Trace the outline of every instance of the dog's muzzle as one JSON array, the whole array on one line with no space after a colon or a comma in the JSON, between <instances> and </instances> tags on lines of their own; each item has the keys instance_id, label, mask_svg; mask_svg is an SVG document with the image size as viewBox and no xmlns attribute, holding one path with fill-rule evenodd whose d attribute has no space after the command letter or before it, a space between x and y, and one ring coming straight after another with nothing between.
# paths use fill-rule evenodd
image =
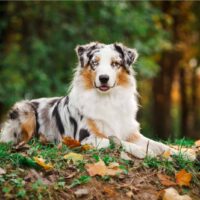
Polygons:
<instances>
[{"instance_id":1,"label":"dog's muzzle","mask_svg":"<svg viewBox=\"0 0 200 200\"><path fill-rule=\"evenodd\" d=\"M104 92L109 90L111 88L108 86L109 76L105 74L99 76L99 81L101 85L98 87L98 89Z\"/></svg>"}]
</instances>

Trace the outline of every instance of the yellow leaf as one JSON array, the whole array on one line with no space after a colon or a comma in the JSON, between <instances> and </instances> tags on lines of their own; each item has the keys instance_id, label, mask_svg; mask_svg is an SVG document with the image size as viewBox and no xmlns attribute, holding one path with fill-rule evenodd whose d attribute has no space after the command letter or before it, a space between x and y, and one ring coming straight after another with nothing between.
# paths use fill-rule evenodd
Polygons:
<instances>
[{"instance_id":1,"label":"yellow leaf","mask_svg":"<svg viewBox=\"0 0 200 200\"><path fill-rule=\"evenodd\" d=\"M92 146L88 144L84 144L83 146L82 144L82 150L86 150L84 151L89 150L93 148Z\"/></svg>"},{"instance_id":2,"label":"yellow leaf","mask_svg":"<svg viewBox=\"0 0 200 200\"><path fill-rule=\"evenodd\" d=\"M63 143L69 147L69 148L73 148L81 146L80 142L76 140L72 139L73 138L66 136L68 137L64 137L63 139Z\"/></svg>"},{"instance_id":3,"label":"yellow leaf","mask_svg":"<svg viewBox=\"0 0 200 200\"><path fill-rule=\"evenodd\" d=\"M53 168L53 165L49 163L45 163L45 160L42 158L38 157L34 157L35 162L46 170L49 170Z\"/></svg>"},{"instance_id":4,"label":"yellow leaf","mask_svg":"<svg viewBox=\"0 0 200 200\"><path fill-rule=\"evenodd\" d=\"M192 175L189 173L185 171L187 170L183 169L181 170L177 173L176 174L176 183L181 186L189 186L190 184L191 178L192 180Z\"/></svg>"},{"instance_id":5,"label":"yellow leaf","mask_svg":"<svg viewBox=\"0 0 200 200\"><path fill-rule=\"evenodd\" d=\"M64 154L64 159L72 160L74 164L75 163L78 161L82 161L83 159L83 155L71 152L69 153L65 155Z\"/></svg>"},{"instance_id":6,"label":"yellow leaf","mask_svg":"<svg viewBox=\"0 0 200 200\"><path fill-rule=\"evenodd\" d=\"M162 155L162 157L166 158L166 159L170 158L171 154L169 150L167 151L165 151Z\"/></svg>"}]
</instances>

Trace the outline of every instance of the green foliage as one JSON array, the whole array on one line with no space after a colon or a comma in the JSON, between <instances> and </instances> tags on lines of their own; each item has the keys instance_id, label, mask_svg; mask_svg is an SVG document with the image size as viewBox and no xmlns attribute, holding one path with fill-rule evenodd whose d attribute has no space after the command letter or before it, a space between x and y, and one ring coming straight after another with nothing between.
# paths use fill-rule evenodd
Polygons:
<instances>
[{"instance_id":1,"label":"green foliage","mask_svg":"<svg viewBox=\"0 0 200 200\"><path fill-rule=\"evenodd\" d=\"M0 47L1 54L0 57L0 100L7 108L17 100L24 98L35 98L43 96L48 96L65 95L67 86L72 78L72 71L77 61L74 50L76 45L93 41L99 41L107 43L117 42L122 42L131 47L137 48L142 57L136 66L140 74L149 77L153 77L157 73L158 68L152 56L163 48L163 44L167 42L166 37L166 33L162 28L158 26L159 22L162 18L162 13L148 2L113 2L101 1L97 2L62 2L58 3L54 2L21 2L20 4L13 2L7 2L1 6L1 10L7 13L3 17L0 23L0 33L6 43L2 43Z\"/></svg>"},{"instance_id":2,"label":"green foliage","mask_svg":"<svg viewBox=\"0 0 200 200\"><path fill-rule=\"evenodd\" d=\"M178 171L182 169L184 169L193 174L193 178L195 182L199 184L198 175L198 171L200 170L200 166L198 161L196 162L192 161L186 157L186 156L181 153L177 154L179 155L173 155L172 160L167 159L163 158L149 157L149 156L144 159L143 166L150 168L154 168L158 169L163 170L170 174L174 174Z\"/></svg>"},{"instance_id":3,"label":"green foliage","mask_svg":"<svg viewBox=\"0 0 200 200\"><path fill-rule=\"evenodd\" d=\"M83 175L81 176L77 179L74 179L70 186L68 187L70 188L75 187L75 186L87 183L91 180L91 177L87 175Z\"/></svg>"}]
</instances>

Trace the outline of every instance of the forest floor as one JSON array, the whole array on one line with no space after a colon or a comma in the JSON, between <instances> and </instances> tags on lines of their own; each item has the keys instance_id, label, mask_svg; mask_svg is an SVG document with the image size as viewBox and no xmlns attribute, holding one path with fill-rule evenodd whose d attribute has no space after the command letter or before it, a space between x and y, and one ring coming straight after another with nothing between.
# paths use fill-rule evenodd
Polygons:
<instances>
[{"instance_id":1,"label":"forest floor","mask_svg":"<svg viewBox=\"0 0 200 200\"><path fill-rule=\"evenodd\" d=\"M182 155L172 156L167 152L156 158L147 157L144 159L138 159L129 154L125 153L121 148L117 148L114 143L110 148L98 150L94 149L89 146L79 146L75 141L67 139L63 145L56 146L51 144L47 145L40 144L37 140L33 140L28 144L22 147L15 148L8 144L0 144L0 199L61 199L65 200L72 199L94 199L96 200L111 199L115 200L120 199L149 200L163 199L164 200L187 200L191 199L196 200L200 200L200 160L190 161ZM175 188L170 190L167 197L167 188ZM199 151L199 147L196 146L194 150Z\"/></svg>"}]
</instances>

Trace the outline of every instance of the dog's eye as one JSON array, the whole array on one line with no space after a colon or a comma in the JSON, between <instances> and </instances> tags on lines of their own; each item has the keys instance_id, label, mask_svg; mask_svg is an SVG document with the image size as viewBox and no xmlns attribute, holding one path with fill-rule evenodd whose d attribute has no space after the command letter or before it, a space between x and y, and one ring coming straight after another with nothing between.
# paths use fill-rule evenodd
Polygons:
<instances>
[{"instance_id":1,"label":"dog's eye","mask_svg":"<svg viewBox=\"0 0 200 200\"><path fill-rule=\"evenodd\" d=\"M112 67L114 67L118 68L122 65L118 62L115 61L111 63Z\"/></svg>"},{"instance_id":2,"label":"dog's eye","mask_svg":"<svg viewBox=\"0 0 200 200\"><path fill-rule=\"evenodd\" d=\"M90 65L91 63L91 67L94 71L95 70L99 63L97 62L99 61L94 60L92 61L91 61Z\"/></svg>"}]
</instances>

